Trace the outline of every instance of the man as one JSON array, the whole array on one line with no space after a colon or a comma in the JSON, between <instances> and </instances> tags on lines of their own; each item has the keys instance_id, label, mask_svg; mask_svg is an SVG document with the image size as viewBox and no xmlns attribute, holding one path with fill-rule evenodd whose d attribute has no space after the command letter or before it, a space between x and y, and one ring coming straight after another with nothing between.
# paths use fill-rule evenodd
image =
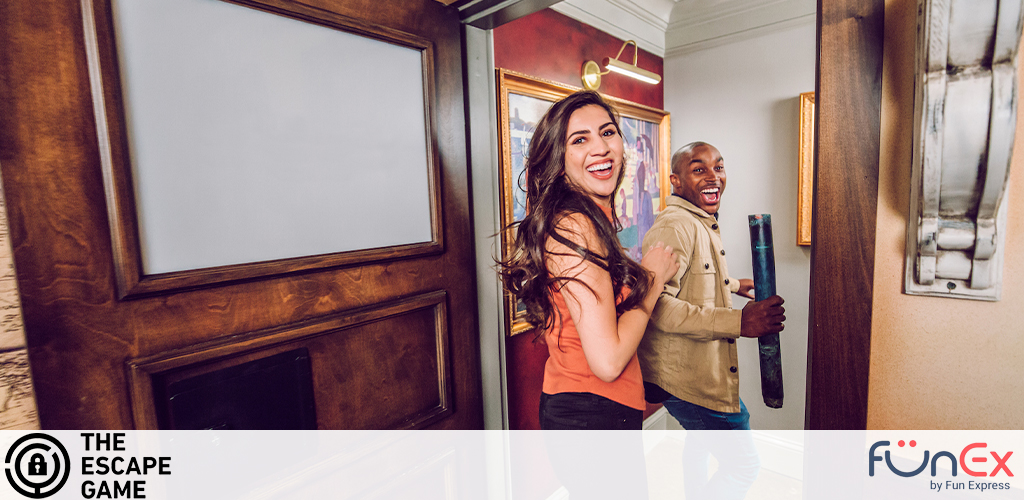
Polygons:
<instances>
[{"instance_id":1,"label":"man","mask_svg":"<svg viewBox=\"0 0 1024 500\"><path fill-rule=\"evenodd\" d=\"M675 249L680 263L679 271L667 284L655 307L638 352L649 402L663 401L666 408L687 430L744 430L748 432L716 433L708 439L707 433L689 433L684 451L684 480L687 498L743 498L757 475L759 463L749 431L749 413L740 398L736 339L781 332L785 318L782 297L775 296L759 302L750 302L741 310L732 309L731 292L753 299L753 280L729 278L717 217L726 184L725 165L720 152L710 144L694 141L673 154L670 181L674 190L643 242L645 254L659 240ZM707 457L714 453L720 464L718 473L709 481L707 477Z\"/></svg>"}]
</instances>

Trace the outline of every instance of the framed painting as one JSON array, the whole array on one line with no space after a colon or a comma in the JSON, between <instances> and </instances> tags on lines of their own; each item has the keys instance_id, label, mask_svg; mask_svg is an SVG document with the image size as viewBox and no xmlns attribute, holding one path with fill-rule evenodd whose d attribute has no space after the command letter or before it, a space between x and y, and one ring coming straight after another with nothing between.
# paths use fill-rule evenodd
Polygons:
<instances>
[{"instance_id":1,"label":"framed painting","mask_svg":"<svg viewBox=\"0 0 1024 500\"><path fill-rule=\"evenodd\" d=\"M797 245L802 246L810 246L812 241L811 227L814 169L813 159L814 143L815 92L806 92L799 95L800 103L799 158L798 212Z\"/></svg>"},{"instance_id":2,"label":"framed painting","mask_svg":"<svg viewBox=\"0 0 1024 500\"><path fill-rule=\"evenodd\" d=\"M615 197L615 213L622 227L618 237L628 255L639 261L642 257L641 244L643 236L653 223L655 216L665 207L665 198L669 195L670 115L665 111L604 95L620 114L620 126L624 141L625 176ZM523 218L526 212L526 155L536 124L553 103L580 89L502 69L497 69L501 186L501 224L503 228ZM510 292L505 290L505 301L507 334L513 335L534 329L525 319L525 310ZM509 252L514 235L508 231L502 230L502 258Z\"/></svg>"}]
</instances>

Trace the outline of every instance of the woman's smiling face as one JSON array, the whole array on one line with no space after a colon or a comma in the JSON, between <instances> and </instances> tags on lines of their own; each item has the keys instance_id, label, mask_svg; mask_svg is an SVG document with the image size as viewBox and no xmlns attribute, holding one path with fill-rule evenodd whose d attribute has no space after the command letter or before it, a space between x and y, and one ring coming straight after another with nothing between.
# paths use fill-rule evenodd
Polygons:
<instances>
[{"instance_id":1,"label":"woman's smiling face","mask_svg":"<svg viewBox=\"0 0 1024 500\"><path fill-rule=\"evenodd\" d=\"M623 139L614 120L605 109L597 105L587 105L573 112L568 121L566 135L565 172L572 184L589 196L598 204L607 207L611 207L611 198L618 184L623 162Z\"/></svg>"}]
</instances>

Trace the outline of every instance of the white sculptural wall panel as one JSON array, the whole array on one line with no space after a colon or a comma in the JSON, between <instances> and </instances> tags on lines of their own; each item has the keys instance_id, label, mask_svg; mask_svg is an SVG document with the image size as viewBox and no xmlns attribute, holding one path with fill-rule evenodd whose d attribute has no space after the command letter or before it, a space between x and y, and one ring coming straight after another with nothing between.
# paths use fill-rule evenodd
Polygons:
<instances>
[{"instance_id":1,"label":"white sculptural wall panel","mask_svg":"<svg viewBox=\"0 0 1024 500\"><path fill-rule=\"evenodd\" d=\"M1002 198L1005 193L1016 122L1017 88L1017 50L1020 41L1023 9L1021 0L920 0L919 6L915 109L915 139L911 201L908 223L904 287L905 293L996 301L1000 297L1006 210Z\"/></svg>"}]
</instances>

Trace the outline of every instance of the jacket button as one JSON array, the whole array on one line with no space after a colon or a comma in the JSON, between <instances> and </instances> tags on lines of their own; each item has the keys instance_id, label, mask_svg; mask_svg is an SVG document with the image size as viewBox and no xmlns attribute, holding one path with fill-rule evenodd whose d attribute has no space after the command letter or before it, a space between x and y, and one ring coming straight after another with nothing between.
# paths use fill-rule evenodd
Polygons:
<instances>
[{"instance_id":1,"label":"jacket button","mask_svg":"<svg viewBox=\"0 0 1024 500\"><path fill-rule=\"evenodd\" d=\"M704 267L706 268L704 269L709 269L709 264L705 263Z\"/></svg>"},{"instance_id":2,"label":"jacket button","mask_svg":"<svg viewBox=\"0 0 1024 500\"><path fill-rule=\"evenodd\" d=\"M726 253L724 249L723 249L720 251L721 255L725 255Z\"/></svg>"},{"instance_id":3,"label":"jacket button","mask_svg":"<svg viewBox=\"0 0 1024 500\"><path fill-rule=\"evenodd\" d=\"M735 342L735 340L733 339L727 339L728 343L730 344L734 344Z\"/></svg>"},{"instance_id":4,"label":"jacket button","mask_svg":"<svg viewBox=\"0 0 1024 500\"><path fill-rule=\"evenodd\" d=\"M717 230L718 229L718 225L717 224L713 224L712 227L713 230Z\"/></svg>"},{"instance_id":5,"label":"jacket button","mask_svg":"<svg viewBox=\"0 0 1024 500\"><path fill-rule=\"evenodd\" d=\"M727 286L730 282L729 279L725 279L724 282Z\"/></svg>"},{"instance_id":6,"label":"jacket button","mask_svg":"<svg viewBox=\"0 0 1024 500\"><path fill-rule=\"evenodd\" d=\"M737 372L737 367L733 366L731 367L730 368L730 372L735 373Z\"/></svg>"}]
</instances>

